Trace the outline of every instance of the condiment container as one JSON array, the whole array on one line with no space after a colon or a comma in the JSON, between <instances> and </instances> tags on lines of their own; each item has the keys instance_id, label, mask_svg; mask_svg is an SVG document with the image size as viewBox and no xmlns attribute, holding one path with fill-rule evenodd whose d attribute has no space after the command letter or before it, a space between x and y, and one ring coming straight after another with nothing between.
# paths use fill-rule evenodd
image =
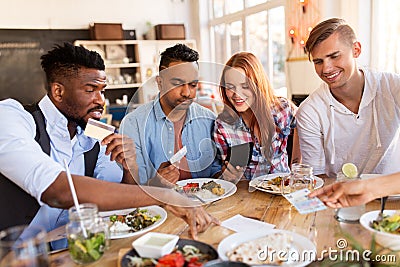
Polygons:
<instances>
[{"instance_id":1,"label":"condiment container","mask_svg":"<svg viewBox=\"0 0 400 267\"><path fill-rule=\"evenodd\" d=\"M135 240L132 244L133 247L141 257L148 258L158 258L163 256L172 252L175 247L176 243L178 242L179 236L175 235L160 233L155 232L151 232L146 234Z\"/></svg>"}]
</instances>

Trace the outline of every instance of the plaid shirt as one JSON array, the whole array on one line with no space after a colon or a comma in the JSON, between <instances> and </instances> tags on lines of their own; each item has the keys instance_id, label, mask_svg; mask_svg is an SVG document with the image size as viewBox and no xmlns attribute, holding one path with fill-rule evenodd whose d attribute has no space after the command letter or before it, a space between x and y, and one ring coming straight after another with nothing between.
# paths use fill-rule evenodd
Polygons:
<instances>
[{"instance_id":1,"label":"plaid shirt","mask_svg":"<svg viewBox=\"0 0 400 267\"><path fill-rule=\"evenodd\" d=\"M227 156L229 147L249 142L253 142L254 144L251 160L246 169L244 175L246 179L250 180L255 177L262 175L271 173L290 172L288 165L287 142L288 137L292 129L296 127L296 121L294 115L296 111L297 107L286 99L279 96L280 105L276 105L271 111L275 124L275 132L272 141L272 155L271 162L264 158L261 152L262 148L257 137L252 137L250 130L240 117L236 123L232 125L217 119L215 123L214 140L218 149L218 155L219 160L224 161Z\"/></svg>"}]
</instances>

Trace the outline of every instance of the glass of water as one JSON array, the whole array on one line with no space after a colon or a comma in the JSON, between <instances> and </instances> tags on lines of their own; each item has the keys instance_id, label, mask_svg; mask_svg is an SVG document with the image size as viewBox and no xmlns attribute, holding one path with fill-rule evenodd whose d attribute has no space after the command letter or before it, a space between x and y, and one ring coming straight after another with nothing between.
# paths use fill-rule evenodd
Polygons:
<instances>
[{"instance_id":1,"label":"glass of water","mask_svg":"<svg viewBox=\"0 0 400 267\"><path fill-rule=\"evenodd\" d=\"M286 178L290 181L286 182L286 185L287 183L290 189L289 192L294 192L302 189L307 188L311 191L314 189L314 185L315 181L313 175L313 169L310 165L306 164L301 164L297 163L292 165L292 168L291 175Z\"/></svg>"},{"instance_id":2,"label":"glass of water","mask_svg":"<svg viewBox=\"0 0 400 267\"><path fill-rule=\"evenodd\" d=\"M351 223L359 223L359 220L361 216L365 213L365 204L360 205L352 207L340 208L336 209L334 218L340 222ZM359 180L360 178L359 177L353 178L349 178L345 176L341 171L337 175L337 179L336 179L338 182L347 181Z\"/></svg>"}]
</instances>

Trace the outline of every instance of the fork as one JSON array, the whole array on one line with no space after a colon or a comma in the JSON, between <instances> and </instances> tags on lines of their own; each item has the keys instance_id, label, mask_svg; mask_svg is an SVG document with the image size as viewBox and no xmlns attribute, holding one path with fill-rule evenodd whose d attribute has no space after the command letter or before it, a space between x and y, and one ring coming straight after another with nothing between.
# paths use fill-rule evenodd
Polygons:
<instances>
[{"instance_id":1,"label":"fork","mask_svg":"<svg viewBox=\"0 0 400 267\"><path fill-rule=\"evenodd\" d=\"M208 202L206 201L196 194L191 192L192 193L186 193L187 196L196 198L197 199L204 204L205 204Z\"/></svg>"},{"instance_id":2,"label":"fork","mask_svg":"<svg viewBox=\"0 0 400 267\"><path fill-rule=\"evenodd\" d=\"M208 202L206 201L199 196L193 192L184 192L183 187L181 186L176 185L174 188L175 191L179 193L188 197L196 198L197 199L204 204L205 204Z\"/></svg>"},{"instance_id":3,"label":"fork","mask_svg":"<svg viewBox=\"0 0 400 267\"><path fill-rule=\"evenodd\" d=\"M378 223L382 221L384 216L383 217L383 213L385 206L386 201L388 198L388 196L384 196L386 197L382 197L381 200L381 208L377 218L376 218L375 222Z\"/></svg>"}]
</instances>

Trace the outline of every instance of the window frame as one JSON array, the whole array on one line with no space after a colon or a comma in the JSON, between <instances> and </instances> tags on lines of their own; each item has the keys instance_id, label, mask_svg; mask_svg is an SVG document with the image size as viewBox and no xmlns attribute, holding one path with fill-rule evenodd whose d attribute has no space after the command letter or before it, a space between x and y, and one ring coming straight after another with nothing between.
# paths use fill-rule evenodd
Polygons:
<instances>
[{"instance_id":1,"label":"window frame","mask_svg":"<svg viewBox=\"0 0 400 267\"><path fill-rule=\"evenodd\" d=\"M386 9L393 9L393 6L386 2L382 1L372 0L372 12L371 17L372 24L370 63L371 67L378 70L392 72L396 73L400 73L400 65L397 60L400 59L399 54L392 51L398 51L396 48L400 46L398 41L400 41L400 37L393 36L388 36L387 32L382 33L382 29L387 29L386 24L392 24L391 31L396 32L395 28L400 28L400 20L397 18L396 24L393 24L394 22L391 16L389 16L385 13ZM394 61L386 61L387 58L394 59ZM389 53L386 51L391 51L393 54L386 55ZM396 38L396 41L392 41L392 38ZM387 40L382 40L385 36ZM392 42L388 43L390 38ZM397 1L396 3L398 6L399 4ZM390 47L391 44L394 47ZM396 1L398 0L391 0Z\"/></svg>"},{"instance_id":2,"label":"window frame","mask_svg":"<svg viewBox=\"0 0 400 267\"><path fill-rule=\"evenodd\" d=\"M230 38L229 25L234 22L241 21L242 25L242 40L243 50L249 51L249 36L247 26L246 24L248 16L254 15L261 12L268 11L275 8L282 7L285 11L285 16L284 20L286 24L286 10L287 8L285 0L268 0L264 3L248 7L246 0L244 0L244 9L240 11L234 13L226 14L226 8L225 3L230 0L225 0L223 6L223 15L219 17L214 18L214 12L213 8L214 4L214 0L209 0L209 14L208 27L210 43L210 57L211 61L223 64L224 62L216 62L216 46L213 27L220 25L225 25L225 48L228 54L231 50L230 43ZM268 43L266 44L268 48L268 57L273 59L272 46L272 38L268 38ZM272 59L269 64L270 66L265 71L269 78L272 83L273 75ZM225 61L232 55L227 54ZM285 49L287 44L284 44ZM287 40L285 37L285 43Z\"/></svg>"}]
</instances>

